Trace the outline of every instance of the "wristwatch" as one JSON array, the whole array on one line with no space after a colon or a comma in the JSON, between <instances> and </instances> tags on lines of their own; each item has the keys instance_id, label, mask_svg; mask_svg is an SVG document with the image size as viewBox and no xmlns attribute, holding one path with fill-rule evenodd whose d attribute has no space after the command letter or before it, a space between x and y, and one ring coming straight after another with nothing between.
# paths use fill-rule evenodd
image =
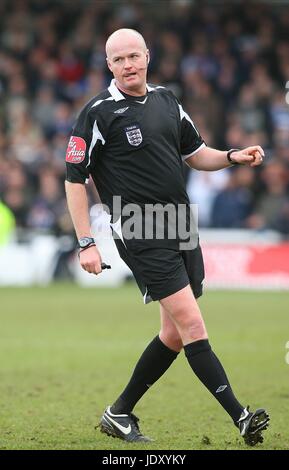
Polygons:
<instances>
[{"instance_id":1,"label":"wristwatch","mask_svg":"<svg viewBox=\"0 0 289 470\"><path fill-rule=\"evenodd\" d=\"M239 164L239 162L237 162L233 160L232 161L231 154L235 152L240 151L240 149L230 149L227 153L227 158L229 162L233 165Z\"/></svg>"},{"instance_id":2,"label":"wristwatch","mask_svg":"<svg viewBox=\"0 0 289 470\"><path fill-rule=\"evenodd\" d=\"M82 248L80 249L86 248L93 244L95 244L95 242L94 238L90 237L82 237L78 240L79 248Z\"/></svg>"}]
</instances>

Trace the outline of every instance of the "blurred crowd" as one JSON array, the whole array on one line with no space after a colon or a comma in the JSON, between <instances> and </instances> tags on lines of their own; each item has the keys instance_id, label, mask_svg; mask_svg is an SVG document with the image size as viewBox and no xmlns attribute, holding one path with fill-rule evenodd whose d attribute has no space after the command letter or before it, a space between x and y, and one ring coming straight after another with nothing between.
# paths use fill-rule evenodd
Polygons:
<instances>
[{"instance_id":1,"label":"blurred crowd","mask_svg":"<svg viewBox=\"0 0 289 470\"><path fill-rule=\"evenodd\" d=\"M239 166L213 173L185 171L190 202L199 204L199 225L205 227L272 229L279 231L285 237L289 235L289 200L288 196L289 158L289 5L254 2L214 2L182 0L125 1L73 0L0 0L0 201L13 212L18 228L58 234L73 233L72 226L67 212L64 191L66 145L74 122L82 106L110 83L111 76L106 66L104 47L106 39L111 32L122 27L133 27L144 35L151 53L149 81L169 87L179 99L198 127L207 144L220 149L238 148L259 144L265 149L266 160L261 169ZM92 186L88 186L92 203L95 197Z\"/></svg>"}]
</instances>

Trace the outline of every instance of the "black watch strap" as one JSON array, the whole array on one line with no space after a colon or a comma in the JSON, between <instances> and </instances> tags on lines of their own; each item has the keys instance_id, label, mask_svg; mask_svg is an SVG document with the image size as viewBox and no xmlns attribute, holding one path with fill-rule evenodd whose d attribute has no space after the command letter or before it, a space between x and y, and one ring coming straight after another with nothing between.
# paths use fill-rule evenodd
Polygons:
<instances>
[{"instance_id":1,"label":"black watch strap","mask_svg":"<svg viewBox=\"0 0 289 470\"><path fill-rule=\"evenodd\" d=\"M96 245L95 243L90 243L90 244L83 248L79 248L78 253L78 258L80 255L80 253L93 246L97 246Z\"/></svg>"},{"instance_id":2,"label":"black watch strap","mask_svg":"<svg viewBox=\"0 0 289 470\"><path fill-rule=\"evenodd\" d=\"M230 163L230 164L235 165L240 163L237 162L232 160L231 155L234 152L240 151L240 149L230 149L227 153L227 158Z\"/></svg>"},{"instance_id":3,"label":"black watch strap","mask_svg":"<svg viewBox=\"0 0 289 470\"><path fill-rule=\"evenodd\" d=\"M90 246L94 244L95 244L95 242L94 238L90 237L81 237L78 241L78 245L80 249L88 248Z\"/></svg>"}]
</instances>

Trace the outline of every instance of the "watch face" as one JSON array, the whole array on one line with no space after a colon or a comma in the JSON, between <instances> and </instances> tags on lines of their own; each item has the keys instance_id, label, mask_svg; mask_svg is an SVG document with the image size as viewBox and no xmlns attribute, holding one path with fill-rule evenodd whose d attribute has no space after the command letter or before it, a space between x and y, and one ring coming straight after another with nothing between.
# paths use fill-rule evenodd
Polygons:
<instances>
[{"instance_id":1,"label":"watch face","mask_svg":"<svg viewBox=\"0 0 289 470\"><path fill-rule=\"evenodd\" d=\"M89 246L89 244L94 242L94 239L93 238L85 237L80 239L79 240L79 246L82 248L86 247L88 244Z\"/></svg>"}]
</instances>

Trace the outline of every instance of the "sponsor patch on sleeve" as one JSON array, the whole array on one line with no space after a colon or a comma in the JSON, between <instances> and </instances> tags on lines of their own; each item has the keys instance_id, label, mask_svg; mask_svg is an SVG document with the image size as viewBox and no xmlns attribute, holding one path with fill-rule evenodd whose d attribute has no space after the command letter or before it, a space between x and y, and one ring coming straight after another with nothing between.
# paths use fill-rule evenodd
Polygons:
<instances>
[{"instance_id":1,"label":"sponsor patch on sleeve","mask_svg":"<svg viewBox=\"0 0 289 470\"><path fill-rule=\"evenodd\" d=\"M86 147L86 143L84 139L80 137L75 136L71 136L68 145L66 155L66 161L70 163L76 164L80 163L85 160Z\"/></svg>"}]
</instances>

